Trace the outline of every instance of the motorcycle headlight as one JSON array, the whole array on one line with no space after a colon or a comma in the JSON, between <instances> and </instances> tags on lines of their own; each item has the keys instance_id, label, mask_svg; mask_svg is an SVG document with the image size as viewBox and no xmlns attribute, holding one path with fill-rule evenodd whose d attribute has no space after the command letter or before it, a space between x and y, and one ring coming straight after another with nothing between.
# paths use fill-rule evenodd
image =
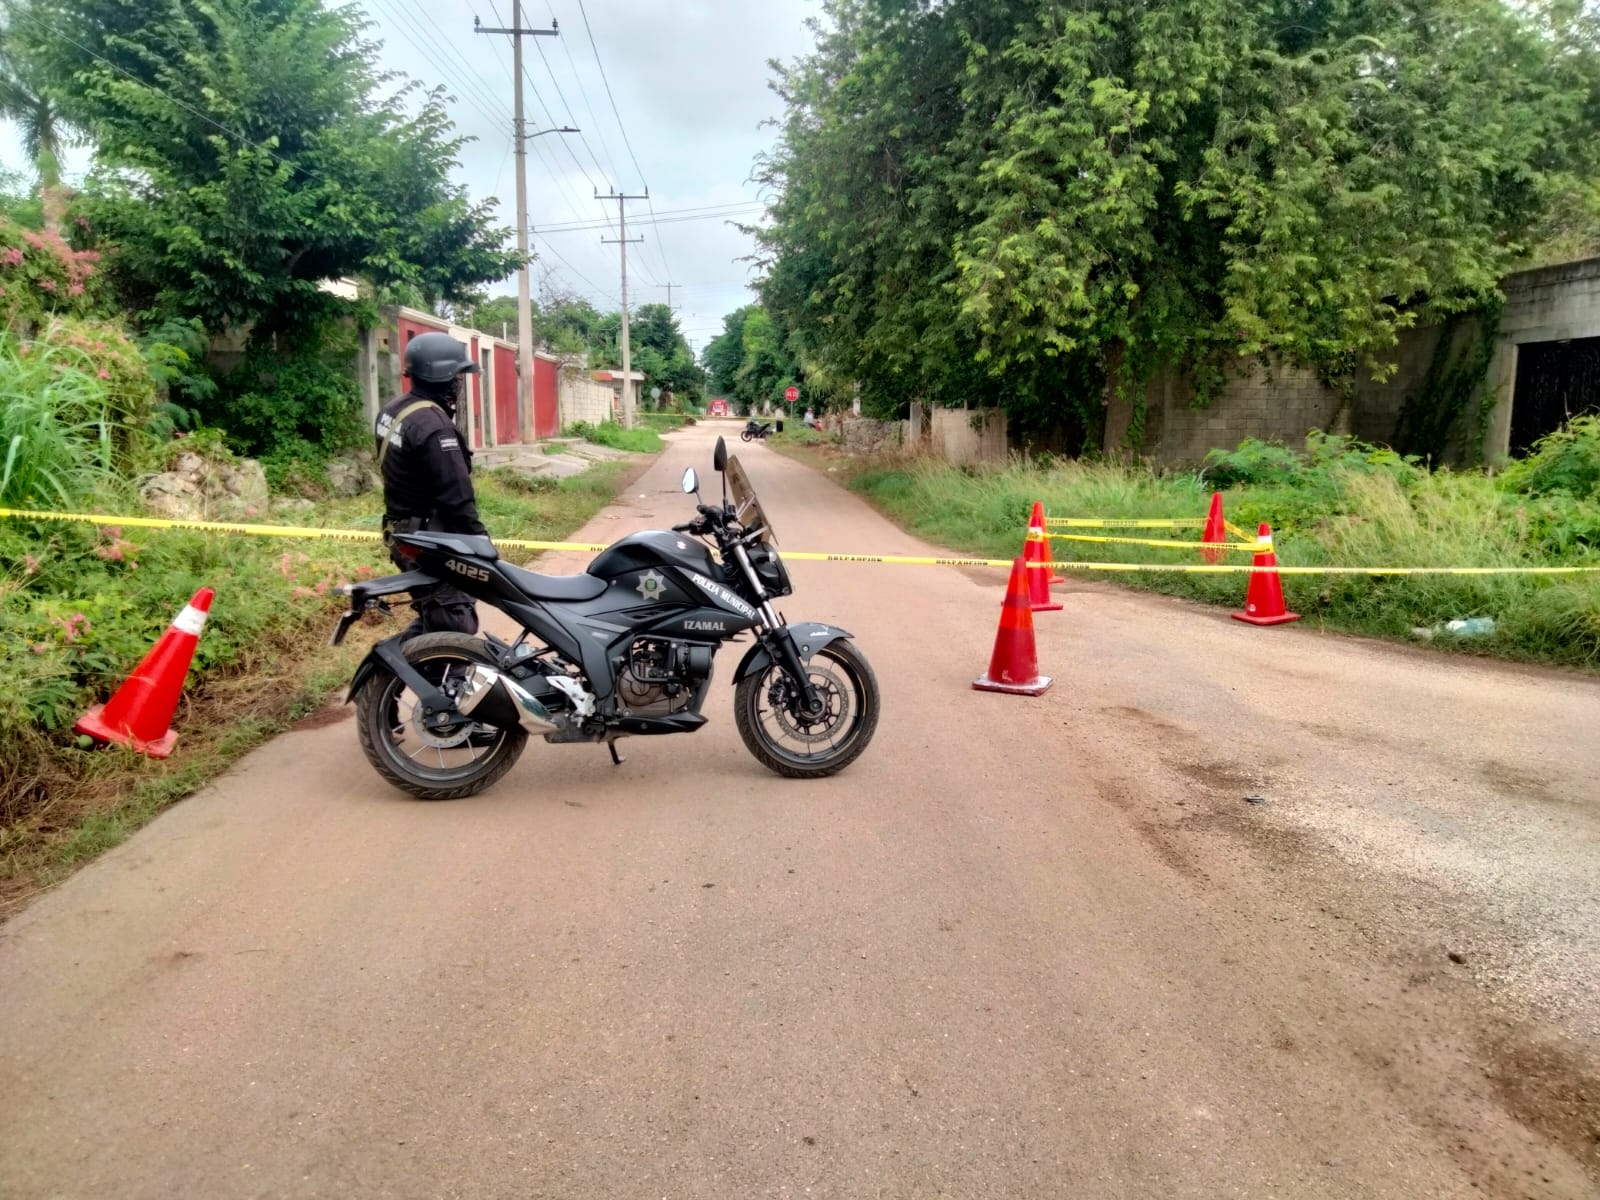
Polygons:
<instances>
[{"instance_id":1,"label":"motorcycle headlight","mask_svg":"<svg viewBox=\"0 0 1600 1200\"><path fill-rule=\"evenodd\" d=\"M770 597L780 597L790 595L793 589L788 573L778 552L768 545L756 545L748 551L751 564L766 591Z\"/></svg>"}]
</instances>

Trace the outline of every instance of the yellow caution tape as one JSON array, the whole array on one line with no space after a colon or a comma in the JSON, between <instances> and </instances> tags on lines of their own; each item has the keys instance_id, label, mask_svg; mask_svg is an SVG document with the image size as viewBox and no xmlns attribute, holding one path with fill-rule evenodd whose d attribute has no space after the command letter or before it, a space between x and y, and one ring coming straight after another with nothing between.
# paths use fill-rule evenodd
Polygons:
<instances>
[{"instance_id":1,"label":"yellow caution tape","mask_svg":"<svg viewBox=\"0 0 1600 1200\"><path fill-rule=\"evenodd\" d=\"M182 529L215 532L243 533L260 536L316 538L330 538L342 540L378 540L381 535L375 531L329 529L325 528L203 521L96 514L44 512L0 508L0 516L29 520L83 522L106 526L161 529Z\"/></svg>"},{"instance_id":2,"label":"yellow caution tape","mask_svg":"<svg viewBox=\"0 0 1600 1200\"><path fill-rule=\"evenodd\" d=\"M97 514L44 512L0 508L0 516L29 520L85 522L105 527L176 529L287 538L328 539L351 541L381 541L382 535L378 531L159 518ZM495 540L496 547L546 551L576 551L597 552L606 549L606 545L512 539Z\"/></svg>"},{"instance_id":3,"label":"yellow caution tape","mask_svg":"<svg viewBox=\"0 0 1600 1200\"><path fill-rule=\"evenodd\" d=\"M1068 561L1059 559L1052 562L1027 562L1026 567L1067 571L1229 573L1277 572L1289 575L1341 574L1356 575L1410 575L1433 574L1458 575L1506 575L1583 574L1600 573L1600 566L1496 567L1479 568L1417 567L1257 566L1246 564L1168 564ZM1011 569L1013 560L973 558L830 554L783 551L784 561L848 562L900 565L928 565Z\"/></svg>"},{"instance_id":4,"label":"yellow caution tape","mask_svg":"<svg viewBox=\"0 0 1600 1200\"><path fill-rule=\"evenodd\" d=\"M1241 564L1159 564L1055 560L1051 563L1033 562L1024 565L1066 571L1225 573L1277 572L1284 575L1412 575L1433 574L1475 576L1502 575L1559 575L1600 573L1600 566L1478 567L1415 567L1257 566ZM342 540L379 541L382 535L373 531L73 513L58 513L0 508L0 518L49 521L72 521L131 528L179 529L291 538L330 538ZM784 551L782 557L787 561L803 561L997 568L1010 569L1012 559L845 554ZM504 539L494 541L497 547L543 551L598 552L608 548L603 544ZM1225 547L1220 543L1178 543L1190 548Z\"/></svg>"},{"instance_id":5,"label":"yellow caution tape","mask_svg":"<svg viewBox=\"0 0 1600 1200\"><path fill-rule=\"evenodd\" d=\"M1159 518L1113 519L1053 517L1046 516L1046 526L1065 527L1143 528L1180 528L1203 527L1207 518Z\"/></svg>"},{"instance_id":6,"label":"yellow caution tape","mask_svg":"<svg viewBox=\"0 0 1600 1200\"><path fill-rule=\"evenodd\" d=\"M1238 543L1212 543L1090 535L1050 533L1048 539L1096 543L1138 545L1168 548L1228 551L1268 552L1272 550L1271 541L1263 543L1255 539Z\"/></svg>"}]
</instances>

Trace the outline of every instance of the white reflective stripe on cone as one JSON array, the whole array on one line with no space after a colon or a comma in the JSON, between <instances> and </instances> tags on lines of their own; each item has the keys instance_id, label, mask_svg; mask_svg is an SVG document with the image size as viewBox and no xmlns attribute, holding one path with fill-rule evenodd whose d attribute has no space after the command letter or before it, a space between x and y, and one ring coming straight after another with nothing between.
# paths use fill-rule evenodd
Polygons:
<instances>
[{"instance_id":1,"label":"white reflective stripe on cone","mask_svg":"<svg viewBox=\"0 0 1600 1200\"><path fill-rule=\"evenodd\" d=\"M204 628L208 614L187 604L180 614L173 621L171 627L177 631L198 637Z\"/></svg>"}]
</instances>

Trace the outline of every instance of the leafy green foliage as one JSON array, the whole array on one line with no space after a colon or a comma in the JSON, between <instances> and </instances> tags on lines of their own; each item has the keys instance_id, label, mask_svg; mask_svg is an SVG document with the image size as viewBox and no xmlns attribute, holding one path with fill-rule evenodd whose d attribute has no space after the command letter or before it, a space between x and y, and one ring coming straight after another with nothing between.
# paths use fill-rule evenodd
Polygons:
<instances>
[{"instance_id":1,"label":"leafy green foliage","mask_svg":"<svg viewBox=\"0 0 1600 1200\"><path fill-rule=\"evenodd\" d=\"M1544 497L1559 495L1600 505L1600 416L1585 415L1574 418L1561 428L1542 438L1536 443L1532 454L1512 464L1501 477L1502 486L1513 492Z\"/></svg>"},{"instance_id":2,"label":"leafy green foliage","mask_svg":"<svg viewBox=\"0 0 1600 1200\"><path fill-rule=\"evenodd\" d=\"M95 136L100 167L82 203L102 244L118 248L111 271L125 300L133 309L200 318L208 329L279 323L331 306L317 282L357 273L382 284L414 286L429 297L462 297L480 283L502 277L516 264L488 204L473 205L449 177L457 147L440 92L426 96L413 114L401 110L405 93L387 100L356 10L325 7L316 0L245 0L221 7L192 0L36 0L20 8L12 31L64 114Z\"/></svg>"},{"instance_id":3,"label":"leafy green foliage","mask_svg":"<svg viewBox=\"0 0 1600 1200\"><path fill-rule=\"evenodd\" d=\"M748 410L781 403L786 387L803 383L803 371L800 363L788 348L783 332L765 309L758 305L749 305L724 318L724 331L711 340L702 356L714 389ZM803 390L808 403L815 400L814 389L808 387Z\"/></svg>"},{"instance_id":4,"label":"leafy green foliage","mask_svg":"<svg viewBox=\"0 0 1600 1200\"><path fill-rule=\"evenodd\" d=\"M274 469L281 474L291 460L320 465L329 452L357 444L363 436L359 390L350 368L354 335L333 325L307 332L303 338L270 340L254 339L241 364L223 378L216 394L196 401L205 422L226 429L235 448L244 454L269 456L269 479Z\"/></svg>"},{"instance_id":5,"label":"leafy green foliage","mask_svg":"<svg viewBox=\"0 0 1600 1200\"><path fill-rule=\"evenodd\" d=\"M214 398L218 390L215 380L203 366L208 341L198 319L169 318L146 330L137 339L138 346L161 397L151 420L151 431L158 440L165 441L178 434L192 432L199 424L199 405Z\"/></svg>"},{"instance_id":6,"label":"leafy green foliage","mask_svg":"<svg viewBox=\"0 0 1600 1200\"><path fill-rule=\"evenodd\" d=\"M1482 305L1557 209L1590 212L1596 165L1597 12L1565 1L1429 0L1403 5L1250 0L1097 0L1069 7L1037 0L826 0L814 53L778 72L787 111L778 145L758 174L778 195L767 230L763 304L802 361L830 378L860 380L867 408L886 414L910 397L946 404L993 403L1069 416L1092 439L1107 383L1137 397L1153 372L1170 367L1194 379L1203 404L1239 359L1274 355L1348 388L1361 368L1383 375L1398 329Z\"/></svg>"}]
</instances>

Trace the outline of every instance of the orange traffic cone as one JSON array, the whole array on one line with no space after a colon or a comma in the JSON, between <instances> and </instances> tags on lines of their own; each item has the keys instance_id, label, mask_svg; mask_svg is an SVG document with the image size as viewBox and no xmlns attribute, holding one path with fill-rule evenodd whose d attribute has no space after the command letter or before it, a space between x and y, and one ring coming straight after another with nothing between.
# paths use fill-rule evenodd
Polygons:
<instances>
[{"instance_id":1,"label":"orange traffic cone","mask_svg":"<svg viewBox=\"0 0 1600 1200\"><path fill-rule=\"evenodd\" d=\"M1042 573L1036 568L1029 568L1022 558L1014 560L1002 606L999 626L988 671L972 684L974 689L1032 696L1039 696L1051 686L1052 678L1039 675L1029 590L1028 576Z\"/></svg>"},{"instance_id":2,"label":"orange traffic cone","mask_svg":"<svg viewBox=\"0 0 1600 1200\"><path fill-rule=\"evenodd\" d=\"M1028 567L1028 591L1032 611L1061 611L1064 607L1061 603L1053 601L1049 591L1051 571L1047 566ZM1042 505L1036 502L1025 541L1023 557L1024 564L1048 562L1048 539L1044 531Z\"/></svg>"},{"instance_id":3,"label":"orange traffic cone","mask_svg":"<svg viewBox=\"0 0 1600 1200\"><path fill-rule=\"evenodd\" d=\"M1274 569L1269 571L1251 571L1248 585L1245 611L1230 614L1235 619L1261 626L1281 624L1299 619L1299 614L1287 611L1278 572ZM1272 536L1269 525L1263 521L1258 528L1258 546L1264 547L1254 555L1253 566L1276 568L1276 559L1272 547Z\"/></svg>"},{"instance_id":4,"label":"orange traffic cone","mask_svg":"<svg viewBox=\"0 0 1600 1200\"><path fill-rule=\"evenodd\" d=\"M1035 501L1030 521L1030 527L1037 527L1044 536L1042 550L1042 561L1046 563L1047 584L1052 585L1064 584L1065 579L1056 573L1053 566L1053 559L1046 520L1042 502Z\"/></svg>"},{"instance_id":5,"label":"orange traffic cone","mask_svg":"<svg viewBox=\"0 0 1600 1200\"><path fill-rule=\"evenodd\" d=\"M73 726L75 731L104 741L118 743L155 758L166 758L173 750L178 734L168 726L179 701L183 683L215 593L211 588L201 588L182 611L120 689L106 704L93 707Z\"/></svg>"},{"instance_id":6,"label":"orange traffic cone","mask_svg":"<svg viewBox=\"0 0 1600 1200\"><path fill-rule=\"evenodd\" d=\"M1227 533L1220 492L1214 492L1212 498L1202 538L1202 543L1221 543L1227 541ZM1201 555L1208 563L1216 563L1222 555L1223 551L1212 549L1201 549Z\"/></svg>"}]
</instances>

